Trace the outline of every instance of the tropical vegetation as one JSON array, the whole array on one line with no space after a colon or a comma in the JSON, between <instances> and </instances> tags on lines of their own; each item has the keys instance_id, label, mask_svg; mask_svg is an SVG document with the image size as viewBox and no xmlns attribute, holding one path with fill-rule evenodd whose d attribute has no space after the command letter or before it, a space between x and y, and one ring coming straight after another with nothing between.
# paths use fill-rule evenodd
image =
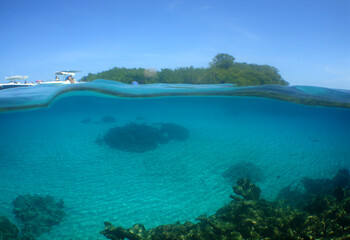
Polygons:
<instances>
[{"instance_id":1,"label":"tropical vegetation","mask_svg":"<svg viewBox=\"0 0 350 240\"><path fill-rule=\"evenodd\" d=\"M103 79L116 81L130 84L135 81L141 84L158 83L176 83L199 84L211 84L232 83L238 86L250 86L274 84L277 85L288 85L288 82L282 78L278 70L274 67L267 65L250 64L235 62L235 58L229 54L219 53L212 60L207 68L181 67L174 69L164 68L159 71L154 69L136 68L127 68L115 67L106 71L100 72L95 74L91 73L81 79L83 81L92 81L98 79Z\"/></svg>"}]
</instances>

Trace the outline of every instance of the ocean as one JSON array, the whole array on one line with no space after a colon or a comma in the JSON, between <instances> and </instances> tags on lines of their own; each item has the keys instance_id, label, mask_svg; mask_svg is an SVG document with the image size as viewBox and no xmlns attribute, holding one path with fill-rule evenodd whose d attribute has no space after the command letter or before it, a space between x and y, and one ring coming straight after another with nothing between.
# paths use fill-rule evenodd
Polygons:
<instances>
[{"instance_id":1,"label":"ocean","mask_svg":"<svg viewBox=\"0 0 350 240\"><path fill-rule=\"evenodd\" d=\"M253 164L259 174L257 183L264 199L274 200L281 189L306 177L314 179L331 178L342 168L350 169L350 91L310 87L283 87L271 86L251 88L238 88L228 85L204 86L159 84L148 86L133 86L100 80L93 83L79 84L75 86L18 88L0 91L0 216L5 216L13 222L18 223L13 211L13 200L20 195L30 194L49 195L58 200L63 199L66 214L61 223L40 234L39 239L107 239L98 232L104 229L104 221L109 221L118 226L129 228L136 223L142 223L147 228L170 223L190 221L203 214L214 214L218 209L231 201L229 197L232 193L233 180L225 177L225 171L238 164ZM121 143L112 138L113 146L106 139L107 134L114 132L124 136ZM188 134L181 139L176 137L180 128ZM174 132L160 130L163 126L174 126ZM136 128L139 132L132 135L132 129L128 132L127 126ZM133 139L141 133L146 142Z\"/></svg>"}]
</instances>

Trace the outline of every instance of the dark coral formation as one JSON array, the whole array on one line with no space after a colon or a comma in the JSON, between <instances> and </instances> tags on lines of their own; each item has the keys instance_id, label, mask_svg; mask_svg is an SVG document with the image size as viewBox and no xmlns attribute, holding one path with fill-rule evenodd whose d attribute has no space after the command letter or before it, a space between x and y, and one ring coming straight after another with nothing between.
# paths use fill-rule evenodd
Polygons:
<instances>
[{"instance_id":1,"label":"dark coral formation","mask_svg":"<svg viewBox=\"0 0 350 240\"><path fill-rule=\"evenodd\" d=\"M189 131L185 128L181 126L174 124L166 123L162 123L154 125L141 124L133 123L129 123L122 127L117 126L111 129L104 135L103 139L106 144L113 148L128 152L136 152L140 153L156 149L157 145L167 143L172 140L178 141L182 141L186 140L189 136ZM101 138L99 138L97 142L100 142Z\"/></svg>"},{"instance_id":2,"label":"dark coral formation","mask_svg":"<svg viewBox=\"0 0 350 240\"><path fill-rule=\"evenodd\" d=\"M189 137L189 131L185 128L179 125L174 124L170 123L162 123L158 125L160 125L160 129L159 129L161 136L161 141L165 143L166 143L172 140L180 141L184 141L188 139Z\"/></svg>"},{"instance_id":3,"label":"dark coral formation","mask_svg":"<svg viewBox=\"0 0 350 240\"><path fill-rule=\"evenodd\" d=\"M310 200L316 196L332 195L341 201L345 197L344 194L345 194L344 189L350 189L350 175L348 169L340 169L335 176L331 179L313 179L305 177L300 180L299 182L293 183L282 189L278 194L277 199L284 199L288 204L298 208L302 208L306 206Z\"/></svg>"},{"instance_id":4,"label":"dark coral formation","mask_svg":"<svg viewBox=\"0 0 350 240\"><path fill-rule=\"evenodd\" d=\"M260 197L261 192L260 188L253 184L252 184L250 180L242 178L237 181L237 185L233 186L233 190L235 194L243 196L244 199L251 200L258 200ZM232 197L230 197L234 199L236 198Z\"/></svg>"},{"instance_id":5,"label":"dark coral formation","mask_svg":"<svg viewBox=\"0 0 350 240\"><path fill-rule=\"evenodd\" d=\"M114 227L111 223L107 222L105 222L105 231L100 232L104 234L108 239L119 240L123 240L126 238L130 240L140 240L142 235L143 235L146 230L144 226L140 224L135 224L131 229L127 229L120 227Z\"/></svg>"},{"instance_id":6,"label":"dark coral formation","mask_svg":"<svg viewBox=\"0 0 350 240\"><path fill-rule=\"evenodd\" d=\"M103 123L115 123L116 121L116 119L114 117L110 116L106 116L102 118L101 121Z\"/></svg>"},{"instance_id":7,"label":"dark coral formation","mask_svg":"<svg viewBox=\"0 0 350 240\"><path fill-rule=\"evenodd\" d=\"M343 194L343 198L339 199L332 195L319 195L309 200L305 208L301 209L286 207L283 201L268 201L259 198L260 192L259 188L246 179L240 179L233 188L236 192L245 197L231 196L234 200L230 203L217 211L214 215L210 216L202 215L197 218L198 223L187 222L183 224L178 223L158 226L147 231L142 224L136 224L131 229L127 229L120 227L114 227L110 222L105 222L105 228L101 233L109 239L116 240L121 240L125 239L134 240L208 240L237 239L304 239L308 240L315 239L350 239L350 191L347 186L338 188L342 190Z\"/></svg>"},{"instance_id":8,"label":"dark coral formation","mask_svg":"<svg viewBox=\"0 0 350 240\"><path fill-rule=\"evenodd\" d=\"M15 224L11 223L8 218L4 216L0 216L0 240L19 240L19 231Z\"/></svg>"},{"instance_id":9,"label":"dark coral formation","mask_svg":"<svg viewBox=\"0 0 350 240\"><path fill-rule=\"evenodd\" d=\"M153 150L157 147L159 141L160 135L159 130L155 127L144 124L129 123L123 127L115 127L110 129L104 137L105 143L111 147L118 149L122 151L133 152L143 152Z\"/></svg>"},{"instance_id":10,"label":"dark coral formation","mask_svg":"<svg viewBox=\"0 0 350 240\"><path fill-rule=\"evenodd\" d=\"M91 123L91 118L85 118L81 120L81 123L85 124L90 123Z\"/></svg>"},{"instance_id":11,"label":"dark coral formation","mask_svg":"<svg viewBox=\"0 0 350 240\"><path fill-rule=\"evenodd\" d=\"M225 171L223 172L222 176L227 179L233 184L239 179L241 178L245 178L249 179L254 183L262 181L265 179L265 175L261 168L260 168L255 164L250 162L242 161L231 166Z\"/></svg>"},{"instance_id":12,"label":"dark coral formation","mask_svg":"<svg viewBox=\"0 0 350 240\"><path fill-rule=\"evenodd\" d=\"M333 193L334 189L339 188L349 187L350 185L350 177L349 170L347 169L340 169L337 173L335 177L332 179L316 179L304 178L303 177L302 182L307 192L307 193L311 194L324 195L328 195Z\"/></svg>"},{"instance_id":13,"label":"dark coral formation","mask_svg":"<svg viewBox=\"0 0 350 240\"><path fill-rule=\"evenodd\" d=\"M13 211L16 217L20 222L21 228L21 232L24 239L35 239L35 237L40 236L42 233L50 231L51 227L60 223L63 219L65 215L64 206L63 200L55 201L53 197L49 196L32 195L26 194L28 195L20 195L13 201L14 209Z\"/></svg>"}]
</instances>

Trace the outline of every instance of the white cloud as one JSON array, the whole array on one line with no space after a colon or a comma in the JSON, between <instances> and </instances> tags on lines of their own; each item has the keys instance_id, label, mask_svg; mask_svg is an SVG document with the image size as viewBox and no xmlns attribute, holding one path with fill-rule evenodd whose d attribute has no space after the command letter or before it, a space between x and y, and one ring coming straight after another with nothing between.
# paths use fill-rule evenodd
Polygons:
<instances>
[{"instance_id":1,"label":"white cloud","mask_svg":"<svg viewBox=\"0 0 350 240\"><path fill-rule=\"evenodd\" d=\"M335 88L350 89L350 69L349 71L343 70L338 69L327 66L324 67L324 72L326 75L327 79L324 83L329 86Z\"/></svg>"}]
</instances>

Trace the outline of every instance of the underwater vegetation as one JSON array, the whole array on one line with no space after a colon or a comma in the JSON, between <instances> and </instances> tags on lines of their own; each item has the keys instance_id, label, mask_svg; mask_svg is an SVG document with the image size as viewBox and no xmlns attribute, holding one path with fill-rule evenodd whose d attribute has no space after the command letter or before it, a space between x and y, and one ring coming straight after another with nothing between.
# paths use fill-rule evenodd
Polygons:
<instances>
[{"instance_id":1,"label":"underwater vegetation","mask_svg":"<svg viewBox=\"0 0 350 240\"><path fill-rule=\"evenodd\" d=\"M261 168L259 168L256 164L249 162L245 161L241 161L231 166L225 171L221 175L228 180L233 184L239 179L241 178L245 178L249 179L254 183L262 181L266 178L265 177L264 173Z\"/></svg>"},{"instance_id":2,"label":"underwater vegetation","mask_svg":"<svg viewBox=\"0 0 350 240\"><path fill-rule=\"evenodd\" d=\"M16 225L10 222L8 218L4 216L0 216L0 240L19 240L19 231Z\"/></svg>"},{"instance_id":3,"label":"underwater vegetation","mask_svg":"<svg viewBox=\"0 0 350 240\"><path fill-rule=\"evenodd\" d=\"M135 152L140 153L156 149L159 144L163 144L167 143L172 140L179 141L185 141L190 135L188 130L182 126L170 123L161 123L150 125L143 123L144 124L133 123L129 123L122 127L117 126L110 129L101 139L101 137L96 140L96 143L101 144L102 141L112 148L115 148L122 151L131 152Z\"/></svg>"},{"instance_id":4,"label":"underwater vegetation","mask_svg":"<svg viewBox=\"0 0 350 240\"><path fill-rule=\"evenodd\" d=\"M49 232L52 227L59 224L63 219L65 215L64 206L63 200L55 201L53 197L49 196L31 195L27 194L18 196L13 202L14 208L13 212L20 223L20 226L22 237L21 239L34 239L40 235L45 232Z\"/></svg>"},{"instance_id":5,"label":"underwater vegetation","mask_svg":"<svg viewBox=\"0 0 350 240\"><path fill-rule=\"evenodd\" d=\"M210 216L202 215L195 219L200 222L196 223L188 221L183 224L179 223L158 226L148 230L141 224L135 224L132 228L128 229L121 227L115 227L109 222L105 222L105 229L99 233L109 239L116 240L121 240L125 239L134 240L175 240L179 239L194 240L250 239L350 239L350 189L348 172L342 168L334 178L330 180L333 189L324 195L311 194L305 201L304 207L297 208L286 206L284 200L268 201L260 198L260 189L248 179L238 179L236 185L232 187L235 194L230 196L233 200L228 204L217 211L214 215ZM338 192L342 193L340 198Z\"/></svg>"}]
</instances>

